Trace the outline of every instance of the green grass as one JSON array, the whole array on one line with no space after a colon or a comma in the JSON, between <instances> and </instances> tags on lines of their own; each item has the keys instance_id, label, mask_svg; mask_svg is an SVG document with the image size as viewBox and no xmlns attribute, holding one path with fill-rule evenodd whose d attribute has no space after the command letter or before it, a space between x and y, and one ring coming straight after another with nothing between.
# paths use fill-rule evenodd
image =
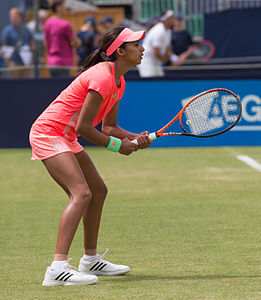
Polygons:
<instances>
[{"instance_id":1,"label":"green grass","mask_svg":"<svg viewBox=\"0 0 261 300\"><path fill-rule=\"evenodd\" d=\"M261 148L178 148L142 150L127 158L99 148L87 149L109 188L109 192L104 209L99 240L99 253L109 246L110 252L104 257L113 262L131 265L130 275L115 277L100 277L99 283L92 286L47 288L41 286L46 267L50 264L56 241L59 218L67 202L66 194L51 180L41 162L30 162L30 150L0 150L0 218L1 238L0 249L1 261L0 284L0 299L86 299L90 300L153 299L210 300L261 299L261 235L261 174L235 158L237 154L249 155L261 163ZM73 258L71 264L77 266L82 253L82 226L80 226L73 243L69 256Z\"/></svg>"}]
</instances>

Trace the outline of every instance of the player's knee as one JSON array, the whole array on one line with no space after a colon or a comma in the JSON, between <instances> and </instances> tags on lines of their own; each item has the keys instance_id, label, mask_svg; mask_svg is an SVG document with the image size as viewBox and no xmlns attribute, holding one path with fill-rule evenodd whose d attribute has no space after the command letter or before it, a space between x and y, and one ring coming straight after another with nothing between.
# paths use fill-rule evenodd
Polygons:
<instances>
[{"instance_id":1,"label":"player's knee","mask_svg":"<svg viewBox=\"0 0 261 300\"><path fill-rule=\"evenodd\" d=\"M104 202L108 192L107 186L104 184L102 184L98 186L97 187L95 191L92 191L93 195L93 199L94 198L101 202Z\"/></svg>"},{"instance_id":2,"label":"player's knee","mask_svg":"<svg viewBox=\"0 0 261 300\"><path fill-rule=\"evenodd\" d=\"M75 201L80 205L84 207L87 207L89 204L92 198L92 193L88 190L83 190L79 192L75 198L76 198Z\"/></svg>"}]
</instances>

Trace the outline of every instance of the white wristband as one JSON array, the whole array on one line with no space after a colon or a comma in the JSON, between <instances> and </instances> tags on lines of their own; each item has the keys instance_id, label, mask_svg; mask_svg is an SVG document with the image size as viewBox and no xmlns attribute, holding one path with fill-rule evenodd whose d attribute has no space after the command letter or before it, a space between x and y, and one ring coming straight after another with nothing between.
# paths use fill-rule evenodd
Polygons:
<instances>
[{"instance_id":1,"label":"white wristband","mask_svg":"<svg viewBox=\"0 0 261 300\"><path fill-rule=\"evenodd\" d=\"M170 57L170 61L172 62L176 62L179 58L180 57L174 54L173 53Z\"/></svg>"}]
</instances>

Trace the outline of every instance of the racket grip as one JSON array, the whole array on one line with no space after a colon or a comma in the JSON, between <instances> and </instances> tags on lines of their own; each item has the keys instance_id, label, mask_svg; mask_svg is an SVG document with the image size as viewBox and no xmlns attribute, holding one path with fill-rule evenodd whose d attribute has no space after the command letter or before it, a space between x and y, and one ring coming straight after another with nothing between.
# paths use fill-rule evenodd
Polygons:
<instances>
[{"instance_id":1,"label":"racket grip","mask_svg":"<svg viewBox=\"0 0 261 300\"><path fill-rule=\"evenodd\" d=\"M149 136L150 139L153 140L157 138L156 132L152 132L154 133L150 133ZM137 139L135 139L130 142L132 142L138 145L138 143Z\"/></svg>"}]
</instances>

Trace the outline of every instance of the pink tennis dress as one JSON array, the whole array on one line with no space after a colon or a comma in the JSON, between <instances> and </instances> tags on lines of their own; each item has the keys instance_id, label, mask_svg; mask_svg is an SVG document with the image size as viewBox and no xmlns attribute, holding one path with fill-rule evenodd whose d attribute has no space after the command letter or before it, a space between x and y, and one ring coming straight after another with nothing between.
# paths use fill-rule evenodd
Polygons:
<instances>
[{"instance_id":1,"label":"pink tennis dress","mask_svg":"<svg viewBox=\"0 0 261 300\"><path fill-rule=\"evenodd\" d=\"M83 148L77 141L78 135L75 129L80 112L89 90L93 90L98 92L103 97L103 101L97 114L93 121L92 125L97 126L110 111L118 100L120 100L125 90L125 81L123 76L121 76L119 86L116 85L115 78L115 72L114 63L110 62L101 62L85 71L78 76L47 108L37 119L32 126L30 133L30 142L32 149L32 160L43 160L64 152L70 151L74 153L82 152Z\"/></svg>"}]
</instances>

